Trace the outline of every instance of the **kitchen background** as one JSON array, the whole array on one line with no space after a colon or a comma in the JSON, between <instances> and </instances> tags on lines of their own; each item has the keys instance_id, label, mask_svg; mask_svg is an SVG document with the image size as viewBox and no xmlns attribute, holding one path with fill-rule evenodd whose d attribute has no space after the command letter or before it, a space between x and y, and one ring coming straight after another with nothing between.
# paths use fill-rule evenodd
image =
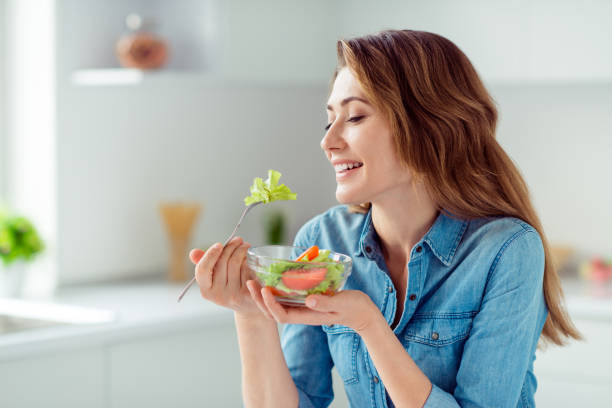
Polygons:
<instances>
[{"instance_id":1,"label":"kitchen background","mask_svg":"<svg viewBox=\"0 0 612 408\"><path fill-rule=\"evenodd\" d=\"M552 347L538 354L536 369L540 384L536 397L539 406L611 406L612 354L606 340L612 338L612 290L606 260L611 259L612 197L609 180L612 175L612 3L604 1L519 0L511 2L459 1L272 0L0 0L0 198L33 221L45 243L45 250L27 266L21 295L0 299L0 406L116 407L131 406L240 406L240 367L231 314L201 300L196 287L177 305L175 299L182 285L165 281L170 259L168 235L158 207L163 202L196 202L203 206L193 228L190 247L203 247L226 238L237 221L254 175L265 177L268 168L282 171L282 181L298 193L298 200L254 209L238 233L255 246L266 242L263 221L272 210L284 211L287 243L306 220L336 204L334 173L320 149L329 79L336 63L335 40L393 27L433 31L454 41L472 61L499 106L498 139L523 172L548 235L561 262L569 310L587 340L564 349ZM136 12L168 46L168 60L160 69L145 71L122 68L114 49L119 37L127 35L126 16ZM335 373L336 407L347 406L340 378Z\"/></svg>"}]
</instances>

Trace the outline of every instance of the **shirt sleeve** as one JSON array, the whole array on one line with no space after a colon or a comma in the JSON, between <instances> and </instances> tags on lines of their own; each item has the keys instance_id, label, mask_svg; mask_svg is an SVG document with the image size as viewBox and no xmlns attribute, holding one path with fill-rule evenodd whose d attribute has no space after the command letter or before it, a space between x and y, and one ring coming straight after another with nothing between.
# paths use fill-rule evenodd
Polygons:
<instances>
[{"instance_id":1,"label":"shirt sleeve","mask_svg":"<svg viewBox=\"0 0 612 408\"><path fill-rule=\"evenodd\" d=\"M331 372L333 364L327 340L327 335L320 326L314 326L295 324L288 324L283 327L281 338L281 344L284 356L291 375L298 390L299 398L299 408L323 408L329 406L334 397ZM313 231L316 227L316 218L304 225L297 233L294 242L294 246L308 247L314 244L312 240Z\"/></svg>"},{"instance_id":2,"label":"shirt sleeve","mask_svg":"<svg viewBox=\"0 0 612 408\"><path fill-rule=\"evenodd\" d=\"M457 385L452 395L434 385L424 407L517 407L527 371L546 317L546 309L543 293L544 251L540 237L536 231L526 229L517 233L504 244L492 264L480 310L474 318L470 334L465 344L462 357L456 379Z\"/></svg>"},{"instance_id":3,"label":"shirt sleeve","mask_svg":"<svg viewBox=\"0 0 612 408\"><path fill-rule=\"evenodd\" d=\"M327 408L334 398L331 373L333 363L327 341L327 336L319 326L313 326L293 324L286 324L283 329L281 343L286 362L299 394L299 408Z\"/></svg>"}]
</instances>

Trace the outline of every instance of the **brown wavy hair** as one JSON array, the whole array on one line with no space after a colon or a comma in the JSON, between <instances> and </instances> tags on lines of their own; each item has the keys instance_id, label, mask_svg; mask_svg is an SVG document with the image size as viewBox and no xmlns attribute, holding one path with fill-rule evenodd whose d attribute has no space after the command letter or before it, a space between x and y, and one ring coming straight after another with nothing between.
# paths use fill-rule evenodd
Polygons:
<instances>
[{"instance_id":1,"label":"brown wavy hair","mask_svg":"<svg viewBox=\"0 0 612 408\"><path fill-rule=\"evenodd\" d=\"M528 188L518 169L496 140L495 134L498 115L494 102L468 58L454 43L439 35L427 32L407 30L386 30L374 34L348 39L342 39L337 42L338 64L331 82L331 88L340 70L346 67L356 77L370 101L383 113L390 124L396 150L403 166L411 171L416 179L422 180L428 192L440 210L465 219L492 216L511 216L521 219L535 228L543 241L545 253L545 268L543 282L544 296L549 312L542 334L544 341L562 345L570 338L582 339L565 310L560 280L551 259L551 251L538 216L532 205ZM348 207L352 212L367 212L370 202Z\"/></svg>"}]
</instances>

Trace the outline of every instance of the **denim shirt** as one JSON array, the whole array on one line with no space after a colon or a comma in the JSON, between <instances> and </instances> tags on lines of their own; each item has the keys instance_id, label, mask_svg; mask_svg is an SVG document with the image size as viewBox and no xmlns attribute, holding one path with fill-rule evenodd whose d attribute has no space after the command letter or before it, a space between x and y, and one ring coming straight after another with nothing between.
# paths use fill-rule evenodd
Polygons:
<instances>
[{"instance_id":1,"label":"denim shirt","mask_svg":"<svg viewBox=\"0 0 612 408\"><path fill-rule=\"evenodd\" d=\"M461 220L440 212L431 228L412 248L408 265L408 279L403 313L393 332L406 351L434 385L424 407L533 407L536 381L533 369L536 348L547 314L543 293L544 250L540 236L532 226L516 218L496 217ZM299 394L299 407L327 407L333 399L331 370L334 365L343 382L351 407L394 407L376 368L361 337L351 328L341 325L316 326L289 324L283 327L281 342L286 362ZM396 289L390 277L371 218L371 210L366 214L350 213L343 204L332 208L308 221L297 233L294 245L307 247L313 245L349 255L353 260L353 267L344 289L360 290L368 294L391 327L397 308Z\"/></svg>"}]
</instances>

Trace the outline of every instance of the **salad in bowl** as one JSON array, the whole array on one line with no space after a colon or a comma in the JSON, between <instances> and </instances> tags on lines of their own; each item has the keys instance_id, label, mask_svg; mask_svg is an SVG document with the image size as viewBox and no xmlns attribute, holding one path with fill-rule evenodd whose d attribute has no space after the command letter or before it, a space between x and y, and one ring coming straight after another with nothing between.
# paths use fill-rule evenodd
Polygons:
<instances>
[{"instance_id":1,"label":"salad in bowl","mask_svg":"<svg viewBox=\"0 0 612 408\"><path fill-rule=\"evenodd\" d=\"M258 282L263 287L269 287L278 302L286 305L299 306L305 304L305 298L311 294L333 295L342 289L351 272L352 260L349 256L327 250L320 250L316 245L309 248L279 245L270 245L250 248L247 253L247 266L254 272Z\"/></svg>"}]
</instances>

